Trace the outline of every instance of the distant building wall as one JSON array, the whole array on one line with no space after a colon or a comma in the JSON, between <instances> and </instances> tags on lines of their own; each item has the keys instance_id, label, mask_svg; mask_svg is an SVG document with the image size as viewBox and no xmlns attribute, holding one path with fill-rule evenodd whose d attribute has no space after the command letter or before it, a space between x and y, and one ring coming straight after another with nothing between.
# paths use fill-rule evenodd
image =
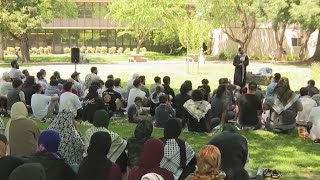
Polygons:
<instances>
[{"instance_id":1,"label":"distant building wall","mask_svg":"<svg viewBox=\"0 0 320 180\"><path fill-rule=\"evenodd\" d=\"M276 43L275 39L274 32L271 28L258 28L254 30L254 31L249 45L247 51L249 55L270 56L274 55L276 52ZM216 56L225 51L232 52L237 52L239 45L228 38L228 36L220 29L213 29L213 49L212 54ZM301 34L299 30L292 28L287 28L285 32L285 36L283 44L284 49L286 50L288 55L293 55L298 56L300 51L301 43ZM308 51L307 56L312 56L315 50L316 45L317 41L318 31L311 34L308 44ZM233 28L232 30L237 37L240 37L242 34L240 28Z\"/></svg>"}]
</instances>

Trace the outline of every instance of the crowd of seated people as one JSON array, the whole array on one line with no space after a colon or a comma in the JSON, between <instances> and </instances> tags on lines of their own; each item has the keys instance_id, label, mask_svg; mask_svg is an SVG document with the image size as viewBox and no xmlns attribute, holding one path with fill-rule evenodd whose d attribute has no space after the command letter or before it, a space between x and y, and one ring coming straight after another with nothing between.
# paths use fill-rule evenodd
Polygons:
<instances>
[{"instance_id":1,"label":"crowd of seated people","mask_svg":"<svg viewBox=\"0 0 320 180\"><path fill-rule=\"evenodd\" d=\"M19 179L19 177L33 177L37 175L50 180L76 180L105 179L116 180L127 179L131 180L150 179L180 180L184 179L193 180L203 179L216 180L249 180L249 175L244 167L249 162L248 142L243 135L238 134L239 128L245 131L266 130L276 133L290 134L297 128L305 130L304 135L319 144L320 134L320 111L319 91L315 86L315 82L310 80L307 87L302 87L297 95L290 87L289 79L276 73L264 97L256 82L249 82L244 90L234 85L226 78L220 78L218 87L212 93L207 79L201 80L194 90L190 80L186 80L181 86L177 95L171 86L171 80L169 76L162 77L156 76L149 90L146 84L146 76L134 74L128 83L127 88L121 87L121 79L109 74L104 83L96 67L91 67L91 73L86 76L85 81L81 81L78 72L72 73L69 79L63 80L57 70L50 78L50 82L45 81L46 72L43 68L34 77L26 70L22 73L17 62L13 60L11 71L3 73L0 83L0 99L1 113L8 115L10 119L5 126L0 118L0 180ZM202 148L198 154L194 151L192 145L180 138L181 132L195 132L211 135L219 129L222 132L216 135ZM126 114L129 123L135 123L136 127L127 140L113 129L109 129L110 121ZM40 132L34 119L38 119L49 124L46 131ZM153 137L153 128L164 129L162 138ZM80 122L90 127L82 134L77 126Z\"/></svg>"}]
</instances>

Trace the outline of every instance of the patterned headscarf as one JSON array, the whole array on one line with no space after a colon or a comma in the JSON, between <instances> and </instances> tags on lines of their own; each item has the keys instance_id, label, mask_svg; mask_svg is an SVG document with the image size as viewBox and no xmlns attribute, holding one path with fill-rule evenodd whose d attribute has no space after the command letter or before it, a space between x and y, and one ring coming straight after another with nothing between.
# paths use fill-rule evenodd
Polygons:
<instances>
[{"instance_id":1,"label":"patterned headscarf","mask_svg":"<svg viewBox=\"0 0 320 180\"><path fill-rule=\"evenodd\" d=\"M62 156L69 164L73 164L75 163L80 164L81 161L83 157L84 149L84 144L80 135L74 127L72 122L74 117L74 113L69 110L64 110L58 114L54 120L49 126L48 129L54 130L58 132L61 138L61 142L58 151Z\"/></svg>"},{"instance_id":2,"label":"patterned headscarf","mask_svg":"<svg viewBox=\"0 0 320 180\"><path fill-rule=\"evenodd\" d=\"M200 149L199 155L197 161L198 170L193 174L188 177L187 180L221 180L225 178L225 173L224 173L219 169L221 164L221 155L220 150L215 146L211 145L207 145Z\"/></svg>"},{"instance_id":3,"label":"patterned headscarf","mask_svg":"<svg viewBox=\"0 0 320 180\"><path fill-rule=\"evenodd\" d=\"M273 92L273 94L276 94L282 103L286 104L287 102L291 97L293 92L290 88L290 86L288 78L284 77L282 77L279 81Z\"/></svg>"}]
</instances>

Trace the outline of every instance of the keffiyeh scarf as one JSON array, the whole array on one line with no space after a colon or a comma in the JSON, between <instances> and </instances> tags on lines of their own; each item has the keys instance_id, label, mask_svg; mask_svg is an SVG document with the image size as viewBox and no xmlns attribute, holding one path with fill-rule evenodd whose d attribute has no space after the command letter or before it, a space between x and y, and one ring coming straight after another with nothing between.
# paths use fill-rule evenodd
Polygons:
<instances>
[{"instance_id":1,"label":"keffiyeh scarf","mask_svg":"<svg viewBox=\"0 0 320 180\"><path fill-rule=\"evenodd\" d=\"M194 101L191 99L190 99L183 105L184 107L189 113L191 115L200 122L201 119L205 117L207 113L211 108L211 104L208 102L203 100L201 101Z\"/></svg>"}]
</instances>

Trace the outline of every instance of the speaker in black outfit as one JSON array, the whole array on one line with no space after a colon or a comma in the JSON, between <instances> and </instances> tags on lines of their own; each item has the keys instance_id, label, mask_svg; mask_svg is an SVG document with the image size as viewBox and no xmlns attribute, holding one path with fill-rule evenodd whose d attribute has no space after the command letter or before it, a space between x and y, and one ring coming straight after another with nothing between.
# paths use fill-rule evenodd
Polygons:
<instances>
[{"instance_id":1,"label":"speaker in black outfit","mask_svg":"<svg viewBox=\"0 0 320 180\"><path fill-rule=\"evenodd\" d=\"M78 48L71 48L71 63L76 63L76 64L80 62L80 49Z\"/></svg>"}]
</instances>

